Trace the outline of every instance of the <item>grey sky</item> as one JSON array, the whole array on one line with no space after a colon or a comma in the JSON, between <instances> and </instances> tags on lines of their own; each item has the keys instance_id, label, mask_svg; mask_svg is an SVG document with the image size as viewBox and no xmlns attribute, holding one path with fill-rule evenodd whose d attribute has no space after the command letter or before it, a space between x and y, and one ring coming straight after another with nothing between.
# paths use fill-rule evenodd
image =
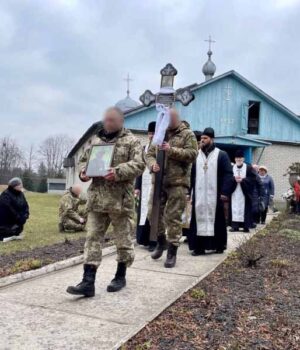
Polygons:
<instances>
[{"instance_id":1,"label":"grey sky","mask_svg":"<svg viewBox=\"0 0 300 350\"><path fill-rule=\"evenodd\" d=\"M125 96L126 86L124 79L128 71L134 80L131 86L131 95L135 100L147 87L155 91L159 84L159 70L168 62L172 62L179 72L176 78L176 87L203 81L202 66L206 60L207 44L203 41L210 33L217 42L213 47L213 60L217 67L216 76L233 68L296 113L300 113L299 83L300 79L299 63L300 59L299 34L300 0L205 0L115 0L111 1L91 0L0 0L0 107L1 129L0 136L9 135L17 139L20 145L27 147L32 142L37 144L48 135L59 133L67 133L76 140L94 122L100 119L103 110Z\"/></svg>"}]
</instances>

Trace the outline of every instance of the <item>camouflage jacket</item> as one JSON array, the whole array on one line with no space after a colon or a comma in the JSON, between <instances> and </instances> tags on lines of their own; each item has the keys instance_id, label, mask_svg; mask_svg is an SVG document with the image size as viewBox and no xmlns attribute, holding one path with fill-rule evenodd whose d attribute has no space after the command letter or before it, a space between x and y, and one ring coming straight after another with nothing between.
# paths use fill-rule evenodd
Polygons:
<instances>
[{"instance_id":1,"label":"camouflage jacket","mask_svg":"<svg viewBox=\"0 0 300 350\"><path fill-rule=\"evenodd\" d=\"M177 129L168 131L166 136L171 147L169 151L166 151L163 183L165 187L174 186L181 186L190 187L190 182L191 169L192 163L197 159L198 151L197 142L193 132L189 127L188 123L182 121ZM146 155L146 161L150 171L156 162L157 146L150 146Z\"/></svg>"},{"instance_id":2,"label":"camouflage jacket","mask_svg":"<svg viewBox=\"0 0 300 350\"><path fill-rule=\"evenodd\" d=\"M112 181L105 180L103 177L93 178L88 190L88 203L87 207L88 211L120 213L134 210L134 182L135 178L141 175L145 168L143 149L138 139L128 129L122 129L114 139L110 140L105 137L104 133L100 131L93 145L107 143L113 143L115 146L112 162L112 166L115 170L116 180ZM80 160L80 169L86 168L87 162L91 147L84 152Z\"/></svg>"},{"instance_id":3,"label":"camouflage jacket","mask_svg":"<svg viewBox=\"0 0 300 350\"><path fill-rule=\"evenodd\" d=\"M78 208L81 203L81 199L73 195L70 189L64 193L60 200L59 211L59 217L61 222L65 221L66 219L70 219L74 221L79 223L80 221L80 216L78 213Z\"/></svg>"}]
</instances>

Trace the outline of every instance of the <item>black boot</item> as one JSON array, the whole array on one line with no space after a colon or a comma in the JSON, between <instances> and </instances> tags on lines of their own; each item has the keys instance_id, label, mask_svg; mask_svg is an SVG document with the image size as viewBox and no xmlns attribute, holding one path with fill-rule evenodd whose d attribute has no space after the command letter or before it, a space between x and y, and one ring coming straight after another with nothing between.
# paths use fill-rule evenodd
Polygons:
<instances>
[{"instance_id":1,"label":"black boot","mask_svg":"<svg viewBox=\"0 0 300 350\"><path fill-rule=\"evenodd\" d=\"M205 250L203 249L195 249L191 254L192 256L196 256L205 255Z\"/></svg>"},{"instance_id":2,"label":"black boot","mask_svg":"<svg viewBox=\"0 0 300 350\"><path fill-rule=\"evenodd\" d=\"M165 235L160 235L162 236L158 236L156 248L155 249L151 255L152 259L157 260L155 259L159 259L163 254L163 251L166 250L167 246L167 243Z\"/></svg>"},{"instance_id":3,"label":"black boot","mask_svg":"<svg viewBox=\"0 0 300 350\"><path fill-rule=\"evenodd\" d=\"M172 268L174 267L176 263L176 259L177 251L178 247L173 245L172 243L169 243L167 255L167 258L164 265L167 268Z\"/></svg>"},{"instance_id":4,"label":"black boot","mask_svg":"<svg viewBox=\"0 0 300 350\"><path fill-rule=\"evenodd\" d=\"M70 294L77 295L82 295L88 297L93 297L95 294L95 280L97 268L95 265L84 264L84 272L82 281L76 286L69 286L66 291Z\"/></svg>"},{"instance_id":5,"label":"black boot","mask_svg":"<svg viewBox=\"0 0 300 350\"><path fill-rule=\"evenodd\" d=\"M148 251L152 253L155 249L156 248L156 244L158 244L154 241L151 241L149 242Z\"/></svg>"},{"instance_id":6,"label":"black boot","mask_svg":"<svg viewBox=\"0 0 300 350\"><path fill-rule=\"evenodd\" d=\"M126 272L127 266L126 268L126 263L122 262L119 262L117 267L117 271L115 275L115 277L107 287L107 292L116 292L120 290L124 287L126 286L126 282L125 275L126 277Z\"/></svg>"}]
</instances>

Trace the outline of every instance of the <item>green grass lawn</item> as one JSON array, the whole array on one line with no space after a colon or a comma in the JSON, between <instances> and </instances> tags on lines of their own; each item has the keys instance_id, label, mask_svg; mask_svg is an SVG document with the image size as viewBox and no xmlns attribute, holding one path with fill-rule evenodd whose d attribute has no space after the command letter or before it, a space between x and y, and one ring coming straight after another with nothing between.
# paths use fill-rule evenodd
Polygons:
<instances>
[{"instance_id":1,"label":"green grass lawn","mask_svg":"<svg viewBox=\"0 0 300 350\"><path fill-rule=\"evenodd\" d=\"M69 234L62 234L58 232L58 210L60 195L55 195L27 192L25 194L30 207L30 217L25 226L25 238L21 241L13 241L5 243L0 243L0 254L6 254L18 251L25 250L27 251L36 247L51 245L55 243L63 242L65 238L72 239L77 239L85 236L85 232Z\"/></svg>"}]
</instances>

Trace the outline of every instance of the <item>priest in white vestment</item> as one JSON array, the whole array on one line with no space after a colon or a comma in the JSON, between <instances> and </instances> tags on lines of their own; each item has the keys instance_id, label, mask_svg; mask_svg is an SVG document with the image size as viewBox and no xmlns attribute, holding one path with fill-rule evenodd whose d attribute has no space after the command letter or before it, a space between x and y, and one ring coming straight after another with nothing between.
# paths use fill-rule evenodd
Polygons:
<instances>
[{"instance_id":1,"label":"priest in white vestment","mask_svg":"<svg viewBox=\"0 0 300 350\"><path fill-rule=\"evenodd\" d=\"M152 176L148 168L146 168L142 176L141 176L136 179L135 190L135 196L138 202L137 209L137 228L136 235L137 243L141 245L147 246L149 251L152 252L155 248L156 244L156 240L150 236L150 223L147 216L148 212L148 206L150 198L151 193L152 181ZM144 150L146 154L155 132L156 122L154 121L149 123L148 128L148 137L149 141Z\"/></svg>"},{"instance_id":2,"label":"priest in white vestment","mask_svg":"<svg viewBox=\"0 0 300 350\"><path fill-rule=\"evenodd\" d=\"M191 188L192 200L193 206L191 224L188 236L189 249L193 250L192 255L203 255L207 251L214 251L217 253L223 253L227 246L227 234L225 213L224 206L227 205L229 199L232 192L233 180L232 167L227 153L216 147L214 143L214 130L211 128L206 128L203 132L201 138L201 147L196 161L192 169Z\"/></svg>"},{"instance_id":3,"label":"priest in white vestment","mask_svg":"<svg viewBox=\"0 0 300 350\"><path fill-rule=\"evenodd\" d=\"M237 150L235 154L235 163L233 167L234 183L234 190L231 197L231 232L239 231L239 228L242 228L244 232L248 232L252 225L253 220L252 216L253 198L255 188L256 180L256 173L254 169L251 165L245 163L244 152L241 150Z\"/></svg>"}]
</instances>

